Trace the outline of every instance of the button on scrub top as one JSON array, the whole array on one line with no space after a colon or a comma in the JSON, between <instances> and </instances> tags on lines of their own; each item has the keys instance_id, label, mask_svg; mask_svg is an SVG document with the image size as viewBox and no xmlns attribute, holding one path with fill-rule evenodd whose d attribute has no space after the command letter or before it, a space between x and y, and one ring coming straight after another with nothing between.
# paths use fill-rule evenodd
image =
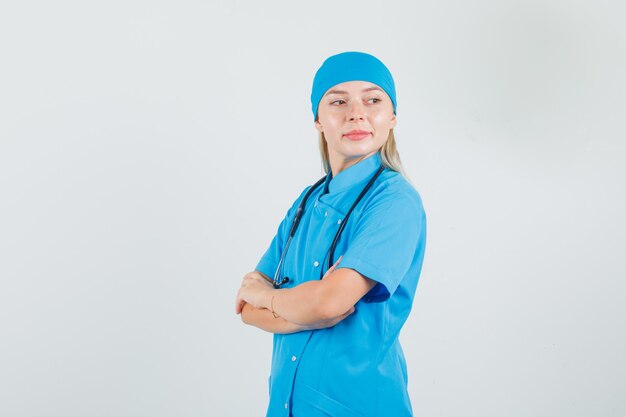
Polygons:
<instances>
[{"instance_id":1,"label":"button on scrub top","mask_svg":"<svg viewBox=\"0 0 626 417\"><path fill-rule=\"evenodd\" d=\"M268 417L292 416L301 417L331 416L394 417L412 416L412 409L407 390L407 372L404 354L397 337L410 312L423 261L426 238L426 219L420 195L401 174L385 168L349 217L335 250L333 264L343 254L337 268L351 268L378 283L355 306L355 312L333 327L284 335L274 334L271 373L269 380L270 399L267 412ZM285 257L281 278L287 275L291 280L283 287L292 287L309 280L317 280L328 268L329 250L333 239L345 215L359 194L381 165L381 155L376 153L332 177L332 172L310 196L298 228ZM307 186L288 211L269 247L256 266L257 270L273 278L297 208L310 186Z\"/></svg>"}]
</instances>

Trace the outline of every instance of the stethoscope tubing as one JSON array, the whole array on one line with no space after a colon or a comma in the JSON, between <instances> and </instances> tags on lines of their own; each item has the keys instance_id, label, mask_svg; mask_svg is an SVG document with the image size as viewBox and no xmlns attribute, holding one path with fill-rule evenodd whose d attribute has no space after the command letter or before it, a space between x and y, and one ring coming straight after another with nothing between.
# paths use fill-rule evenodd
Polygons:
<instances>
[{"instance_id":1,"label":"stethoscope tubing","mask_svg":"<svg viewBox=\"0 0 626 417\"><path fill-rule=\"evenodd\" d=\"M307 200L313 191L327 179L326 175L319 180L308 190L296 211L287 241L281 255L272 283L275 288L279 288L284 284L290 281L287 276L281 280L279 278L285 256L304 212ZM363 189L351 207L342 221L338 230L335 235L329 251L328 266L328 270L333 266L334 251L343 230L351 213L371 187L376 179L384 170L384 166L382 164L378 170ZM323 268L320 272L320 279L323 279Z\"/></svg>"}]
</instances>

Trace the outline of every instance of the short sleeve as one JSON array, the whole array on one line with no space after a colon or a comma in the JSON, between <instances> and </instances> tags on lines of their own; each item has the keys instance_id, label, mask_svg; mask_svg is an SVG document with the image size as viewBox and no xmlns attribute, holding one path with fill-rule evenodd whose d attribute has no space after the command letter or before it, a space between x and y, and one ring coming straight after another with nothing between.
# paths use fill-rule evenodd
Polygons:
<instances>
[{"instance_id":1,"label":"short sleeve","mask_svg":"<svg viewBox=\"0 0 626 417\"><path fill-rule=\"evenodd\" d=\"M261 272L267 276L273 278L290 230L296 209L297 209L304 196L311 186L307 186L301 193L289 209L281 222L275 235L266 251L254 269Z\"/></svg>"},{"instance_id":2,"label":"short sleeve","mask_svg":"<svg viewBox=\"0 0 626 417\"><path fill-rule=\"evenodd\" d=\"M377 281L377 285L363 298L368 302L381 302L387 300L395 291L417 257L416 256L419 247L423 247L426 236L426 217L421 200L416 191L411 192L405 191L384 193L366 207L361 216L342 259L337 268L351 268L368 278Z\"/></svg>"}]
</instances>

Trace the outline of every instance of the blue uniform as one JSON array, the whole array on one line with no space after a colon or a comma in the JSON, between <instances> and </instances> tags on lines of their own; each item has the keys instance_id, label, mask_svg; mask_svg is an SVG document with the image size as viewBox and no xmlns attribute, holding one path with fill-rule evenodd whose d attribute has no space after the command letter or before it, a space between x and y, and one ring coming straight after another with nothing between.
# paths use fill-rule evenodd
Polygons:
<instances>
[{"instance_id":1,"label":"blue uniform","mask_svg":"<svg viewBox=\"0 0 626 417\"><path fill-rule=\"evenodd\" d=\"M411 308L423 261L426 237L426 217L419 194L399 173L385 168L351 214L336 247L333 262L344 255L337 268L350 268L377 282L374 288L355 305L355 312L334 327L285 335L274 334L270 381L270 398L267 417L312 417L323 416L346 417L401 417L413 415L407 388L407 372L405 360L398 336ZM320 270L327 271L330 246L342 220L362 190L381 165L381 155L376 153L332 177L332 173L309 197L304 214L284 260L282 277L287 275L291 280L283 287L292 287L306 281L320 279ZM310 186L304 190L288 211L269 247L255 268L273 278L297 208Z\"/></svg>"}]
</instances>

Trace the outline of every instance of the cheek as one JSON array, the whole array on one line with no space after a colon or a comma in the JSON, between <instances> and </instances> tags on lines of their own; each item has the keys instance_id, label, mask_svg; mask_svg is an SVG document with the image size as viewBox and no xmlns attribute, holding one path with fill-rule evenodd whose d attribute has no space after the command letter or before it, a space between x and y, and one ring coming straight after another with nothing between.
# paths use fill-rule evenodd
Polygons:
<instances>
[{"instance_id":1,"label":"cheek","mask_svg":"<svg viewBox=\"0 0 626 417\"><path fill-rule=\"evenodd\" d=\"M379 130L388 130L392 128L391 116L390 116L386 114L380 114L382 115L378 115L371 119L374 129Z\"/></svg>"},{"instance_id":2,"label":"cheek","mask_svg":"<svg viewBox=\"0 0 626 417\"><path fill-rule=\"evenodd\" d=\"M372 121L377 123L380 124L389 124L393 117L393 112L388 111L380 109L382 110L374 113L372 113L370 117Z\"/></svg>"},{"instance_id":3,"label":"cheek","mask_svg":"<svg viewBox=\"0 0 626 417\"><path fill-rule=\"evenodd\" d=\"M343 114L341 108L336 106L333 107L324 105L320 105L318 109L318 117L321 122L325 121L327 124L333 120L340 119Z\"/></svg>"},{"instance_id":4,"label":"cheek","mask_svg":"<svg viewBox=\"0 0 626 417\"><path fill-rule=\"evenodd\" d=\"M320 119L320 123L322 124L325 134L330 135L334 135L338 132L342 132L342 124L341 120L336 118L330 117L325 117L324 119Z\"/></svg>"}]
</instances>

